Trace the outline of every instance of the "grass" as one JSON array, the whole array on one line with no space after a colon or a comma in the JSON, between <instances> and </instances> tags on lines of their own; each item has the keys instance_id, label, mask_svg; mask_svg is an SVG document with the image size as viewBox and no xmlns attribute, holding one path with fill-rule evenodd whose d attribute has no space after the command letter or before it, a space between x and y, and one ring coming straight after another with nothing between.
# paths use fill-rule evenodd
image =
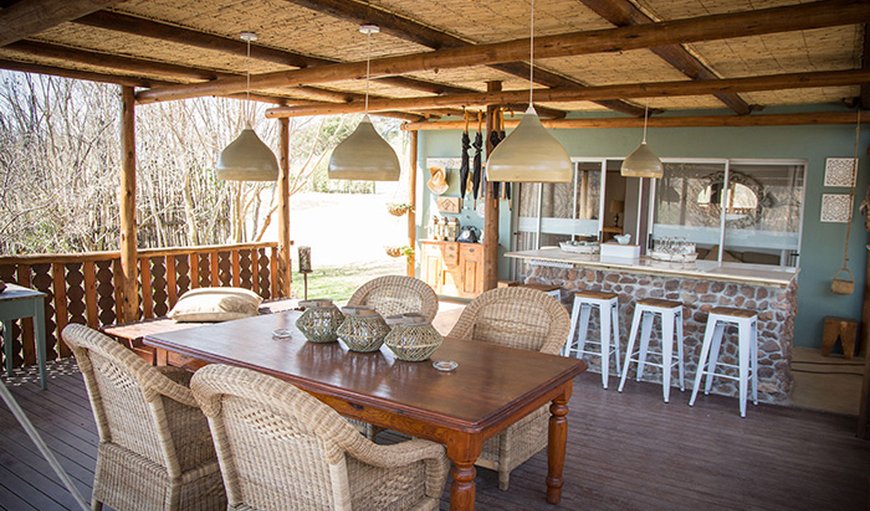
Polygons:
<instances>
[{"instance_id":1,"label":"grass","mask_svg":"<svg viewBox=\"0 0 870 511\"><path fill-rule=\"evenodd\" d=\"M379 276L388 275L404 275L406 270L405 257L400 257L388 260L319 268L308 275L308 297L312 299L317 298L328 298L338 303L343 303L347 301L355 290L368 281ZM294 298L303 298L304 287L302 274L294 272L293 277L292 293Z\"/></svg>"}]
</instances>

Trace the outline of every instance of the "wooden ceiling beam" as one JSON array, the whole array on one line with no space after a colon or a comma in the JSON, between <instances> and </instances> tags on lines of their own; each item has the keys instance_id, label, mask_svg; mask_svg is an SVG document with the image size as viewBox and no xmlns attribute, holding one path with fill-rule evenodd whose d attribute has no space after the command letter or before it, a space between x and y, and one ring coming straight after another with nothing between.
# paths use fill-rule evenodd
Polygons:
<instances>
[{"instance_id":1,"label":"wooden ceiling beam","mask_svg":"<svg viewBox=\"0 0 870 511\"><path fill-rule=\"evenodd\" d=\"M553 35L536 38L536 57L551 58L595 53L614 52L688 42L705 41L870 22L870 3L865 0L823 0L818 2L734 13L712 15L640 25ZM511 41L438 50L414 54L373 59L370 64L372 77L393 76L426 70L456 68L519 61L527 56L529 40L525 38ZM256 88L269 88L316 84L358 78L365 75L367 62L349 62L313 67L305 69L267 73L251 76L251 85ZM245 79L230 78L216 80L210 83L157 88L139 93L137 98L143 102L163 101L234 92L245 90Z\"/></svg>"},{"instance_id":2,"label":"wooden ceiling beam","mask_svg":"<svg viewBox=\"0 0 870 511\"><path fill-rule=\"evenodd\" d=\"M855 111L847 112L822 112L779 114L688 116L668 117L656 117L648 119L648 127L653 128L704 127L790 126L807 125L853 125L855 121ZM542 124L549 129L624 128L643 128L643 119L632 117L616 117L614 118L582 118L542 120ZM407 131L432 130L461 130L464 126L464 121L452 121L422 122L402 124L401 129ZM505 120L506 128L514 128L519 124L519 120ZM870 115L866 115L864 122L870 124ZM864 111L870 114L870 109Z\"/></svg>"},{"instance_id":3,"label":"wooden ceiling beam","mask_svg":"<svg viewBox=\"0 0 870 511\"><path fill-rule=\"evenodd\" d=\"M174 65L168 64L166 69L157 67L171 76L160 79L152 79L134 75L101 73L10 60L0 59L0 69L57 76L73 79L143 88L179 83L178 76L195 77L192 73L208 74L212 71L176 66L187 72L187 75L177 72ZM153 71L152 67L163 63L131 58L114 56L43 43L24 41L13 43L10 47L22 51L39 51L39 55L96 65L134 72L146 69ZM306 99L258 94L235 93L218 97L243 100L248 99L269 104L284 106L303 106L324 108L331 104ZM392 111L381 112L373 114L408 121L421 121L436 114L456 115L458 111L450 109L426 111L426 115ZM321 93L331 99L335 99L333 91L314 89L313 93ZM362 96L351 94L349 99L360 100ZM311 88L302 87L307 94L312 94ZM218 74L228 76L227 72ZM342 98L348 95L341 93Z\"/></svg>"},{"instance_id":4,"label":"wooden ceiling beam","mask_svg":"<svg viewBox=\"0 0 870 511\"><path fill-rule=\"evenodd\" d=\"M579 0L600 16L616 26L621 27L654 23L652 19L635 6L630 0ZM679 44L651 47L650 50L679 71L694 80L704 79L709 80L719 78L716 74L697 58ZM732 93L715 93L716 97L736 113L742 115L748 114L752 109L739 95Z\"/></svg>"},{"instance_id":5,"label":"wooden ceiling beam","mask_svg":"<svg viewBox=\"0 0 870 511\"><path fill-rule=\"evenodd\" d=\"M221 77L242 76L237 73L229 73L144 59L109 54L36 41L18 41L7 46L7 48L30 55L34 58L50 58L110 69L135 76L140 75L155 75L159 77L154 83L163 78L167 80L163 83L167 85L183 82L180 78L187 80L211 80ZM316 97L319 101L338 102L345 102L361 99L360 95L310 87L294 88L306 95ZM316 100L307 103L317 104ZM297 106L301 102L294 102ZM142 87L148 86L136 85Z\"/></svg>"},{"instance_id":6,"label":"wooden ceiling beam","mask_svg":"<svg viewBox=\"0 0 870 511\"><path fill-rule=\"evenodd\" d=\"M543 102L565 102L598 100L610 98L671 97L706 95L721 92L731 93L757 91L840 86L870 83L870 69L840 71L795 73L741 78L620 84L572 89L553 89L541 90L536 93L536 100ZM474 106L521 103L528 93L524 91L503 91L432 97L376 99L369 101L369 111L433 108L461 105ZM343 104L332 104L327 106L274 108L267 111L266 115L273 118L292 116L338 114L358 112L363 111L364 105L361 101Z\"/></svg>"},{"instance_id":7,"label":"wooden ceiling beam","mask_svg":"<svg viewBox=\"0 0 870 511\"><path fill-rule=\"evenodd\" d=\"M247 44L242 41L147 19L109 11L101 11L76 19L74 22L94 27L153 38L214 51L219 51L238 56L246 56ZM305 68L334 64L338 61L304 55L283 50L251 44L251 59L292 67ZM377 80L388 85L437 94L469 92L470 89L402 77L385 77Z\"/></svg>"},{"instance_id":8,"label":"wooden ceiling beam","mask_svg":"<svg viewBox=\"0 0 870 511\"><path fill-rule=\"evenodd\" d=\"M56 76L73 79L100 83L115 84L133 87L147 88L160 85L170 85L178 83L177 81L153 79L130 75L120 75L79 70L10 60L0 59L0 69L30 73ZM278 105L309 105L315 102L289 98L252 94L249 99L261 102ZM235 99L245 99L246 95L242 93L220 96Z\"/></svg>"},{"instance_id":9,"label":"wooden ceiling beam","mask_svg":"<svg viewBox=\"0 0 870 511\"><path fill-rule=\"evenodd\" d=\"M374 23L385 33L404 40L413 42L432 49L456 48L475 45L474 43L426 25L414 20L356 0L285 0L296 5L340 19L357 24ZM537 67L534 76L535 82L552 88L563 87L582 87L586 84ZM491 67L507 74L525 79L529 77L529 65L523 62L493 64ZM602 105L614 110L634 115L643 115L643 109L625 102L617 101L605 101Z\"/></svg>"},{"instance_id":10,"label":"wooden ceiling beam","mask_svg":"<svg viewBox=\"0 0 870 511\"><path fill-rule=\"evenodd\" d=\"M29 37L50 28L60 24L100 10L120 2L122 0L21 0L0 11L0 46L5 46L9 44Z\"/></svg>"},{"instance_id":11,"label":"wooden ceiling beam","mask_svg":"<svg viewBox=\"0 0 870 511\"><path fill-rule=\"evenodd\" d=\"M28 54L35 58L45 58L69 61L99 67L116 69L138 75L172 77L190 80L212 80L220 77L239 76L234 74L218 72L162 62L103 53L36 41L19 41L6 46L7 49Z\"/></svg>"}]
</instances>

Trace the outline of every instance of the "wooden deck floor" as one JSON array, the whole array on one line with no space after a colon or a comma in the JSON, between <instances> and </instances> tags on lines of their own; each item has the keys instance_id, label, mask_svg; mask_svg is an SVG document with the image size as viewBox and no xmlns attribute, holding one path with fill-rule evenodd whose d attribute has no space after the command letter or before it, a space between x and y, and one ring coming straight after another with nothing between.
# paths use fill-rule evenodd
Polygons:
<instances>
[{"instance_id":1,"label":"wooden deck floor","mask_svg":"<svg viewBox=\"0 0 870 511\"><path fill-rule=\"evenodd\" d=\"M870 444L853 436L854 418L768 406L751 407L747 419L739 419L735 400L715 397L704 399L690 409L679 394L667 406L660 401L659 387L649 384L628 384L624 394L600 389L597 374L577 379L569 422L568 452L562 505L553 507L544 503L545 453L540 454L512 473L510 492L499 492L495 473L481 469L478 474L477 507L483 510L681 510L748 509L759 510L866 510L870 471ZM56 376L46 393L30 382L11 390L84 493L89 496L95 462L97 436L81 377L76 373ZM74 504L5 407L0 404L0 507L9 510L33 510L74 509Z\"/></svg>"}]
</instances>

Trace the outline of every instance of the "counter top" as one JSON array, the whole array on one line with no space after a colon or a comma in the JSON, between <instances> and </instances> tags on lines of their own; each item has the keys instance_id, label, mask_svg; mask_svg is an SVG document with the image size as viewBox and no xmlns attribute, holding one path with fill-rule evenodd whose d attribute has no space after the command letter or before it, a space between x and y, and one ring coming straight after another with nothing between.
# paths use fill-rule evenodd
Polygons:
<instances>
[{"instance_id":1,"label":"counter top","mask_svg":"<svg viewBox=\"0 0 870 511\"><path fill-rule=\"evenodd\" d=\"M581 267L599 268L628 271L642 273L680 276L684 277L736 282L779 287L787 287L797 276L798 268L741 263L709 261L701 260L691 263L677 263L658 261L645 256L637 260L614 258L603 258L597 254L590 255L565 252L558 248L546 248L538 250L517 251L504 254L508 257L526 260L530 262L537 261L546 266L560 266L567 265Z\"/></svg>"}]
</instances>

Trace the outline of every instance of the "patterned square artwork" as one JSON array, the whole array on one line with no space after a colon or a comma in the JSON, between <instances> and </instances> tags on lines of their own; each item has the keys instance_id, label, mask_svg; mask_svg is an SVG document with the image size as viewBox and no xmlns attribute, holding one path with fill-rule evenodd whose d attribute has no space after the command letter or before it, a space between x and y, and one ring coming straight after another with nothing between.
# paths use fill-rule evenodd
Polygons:
<instances>
[{"instance_id":1,"label":"patterned square artwork","mask_svg":"<svg viewBox=\"0 0 870 511\"><path fill-rule=\"evenodd\" d=\"M831 187L849 187L853 186L854 178L853 164L854 158L827 158L825 168L824 186Z\"/></svg>"},{"instance_id":2,"label":"patterned square artwork","mask_svg":"<svg viewBox=\"0 0 870 511\"><path fill-rule=\"evenodd\" d=\"M822 199L820 221L828 223L848 223L852 206L852 201L849 194L822 194Z\"/></svg>"}]
</instances>

